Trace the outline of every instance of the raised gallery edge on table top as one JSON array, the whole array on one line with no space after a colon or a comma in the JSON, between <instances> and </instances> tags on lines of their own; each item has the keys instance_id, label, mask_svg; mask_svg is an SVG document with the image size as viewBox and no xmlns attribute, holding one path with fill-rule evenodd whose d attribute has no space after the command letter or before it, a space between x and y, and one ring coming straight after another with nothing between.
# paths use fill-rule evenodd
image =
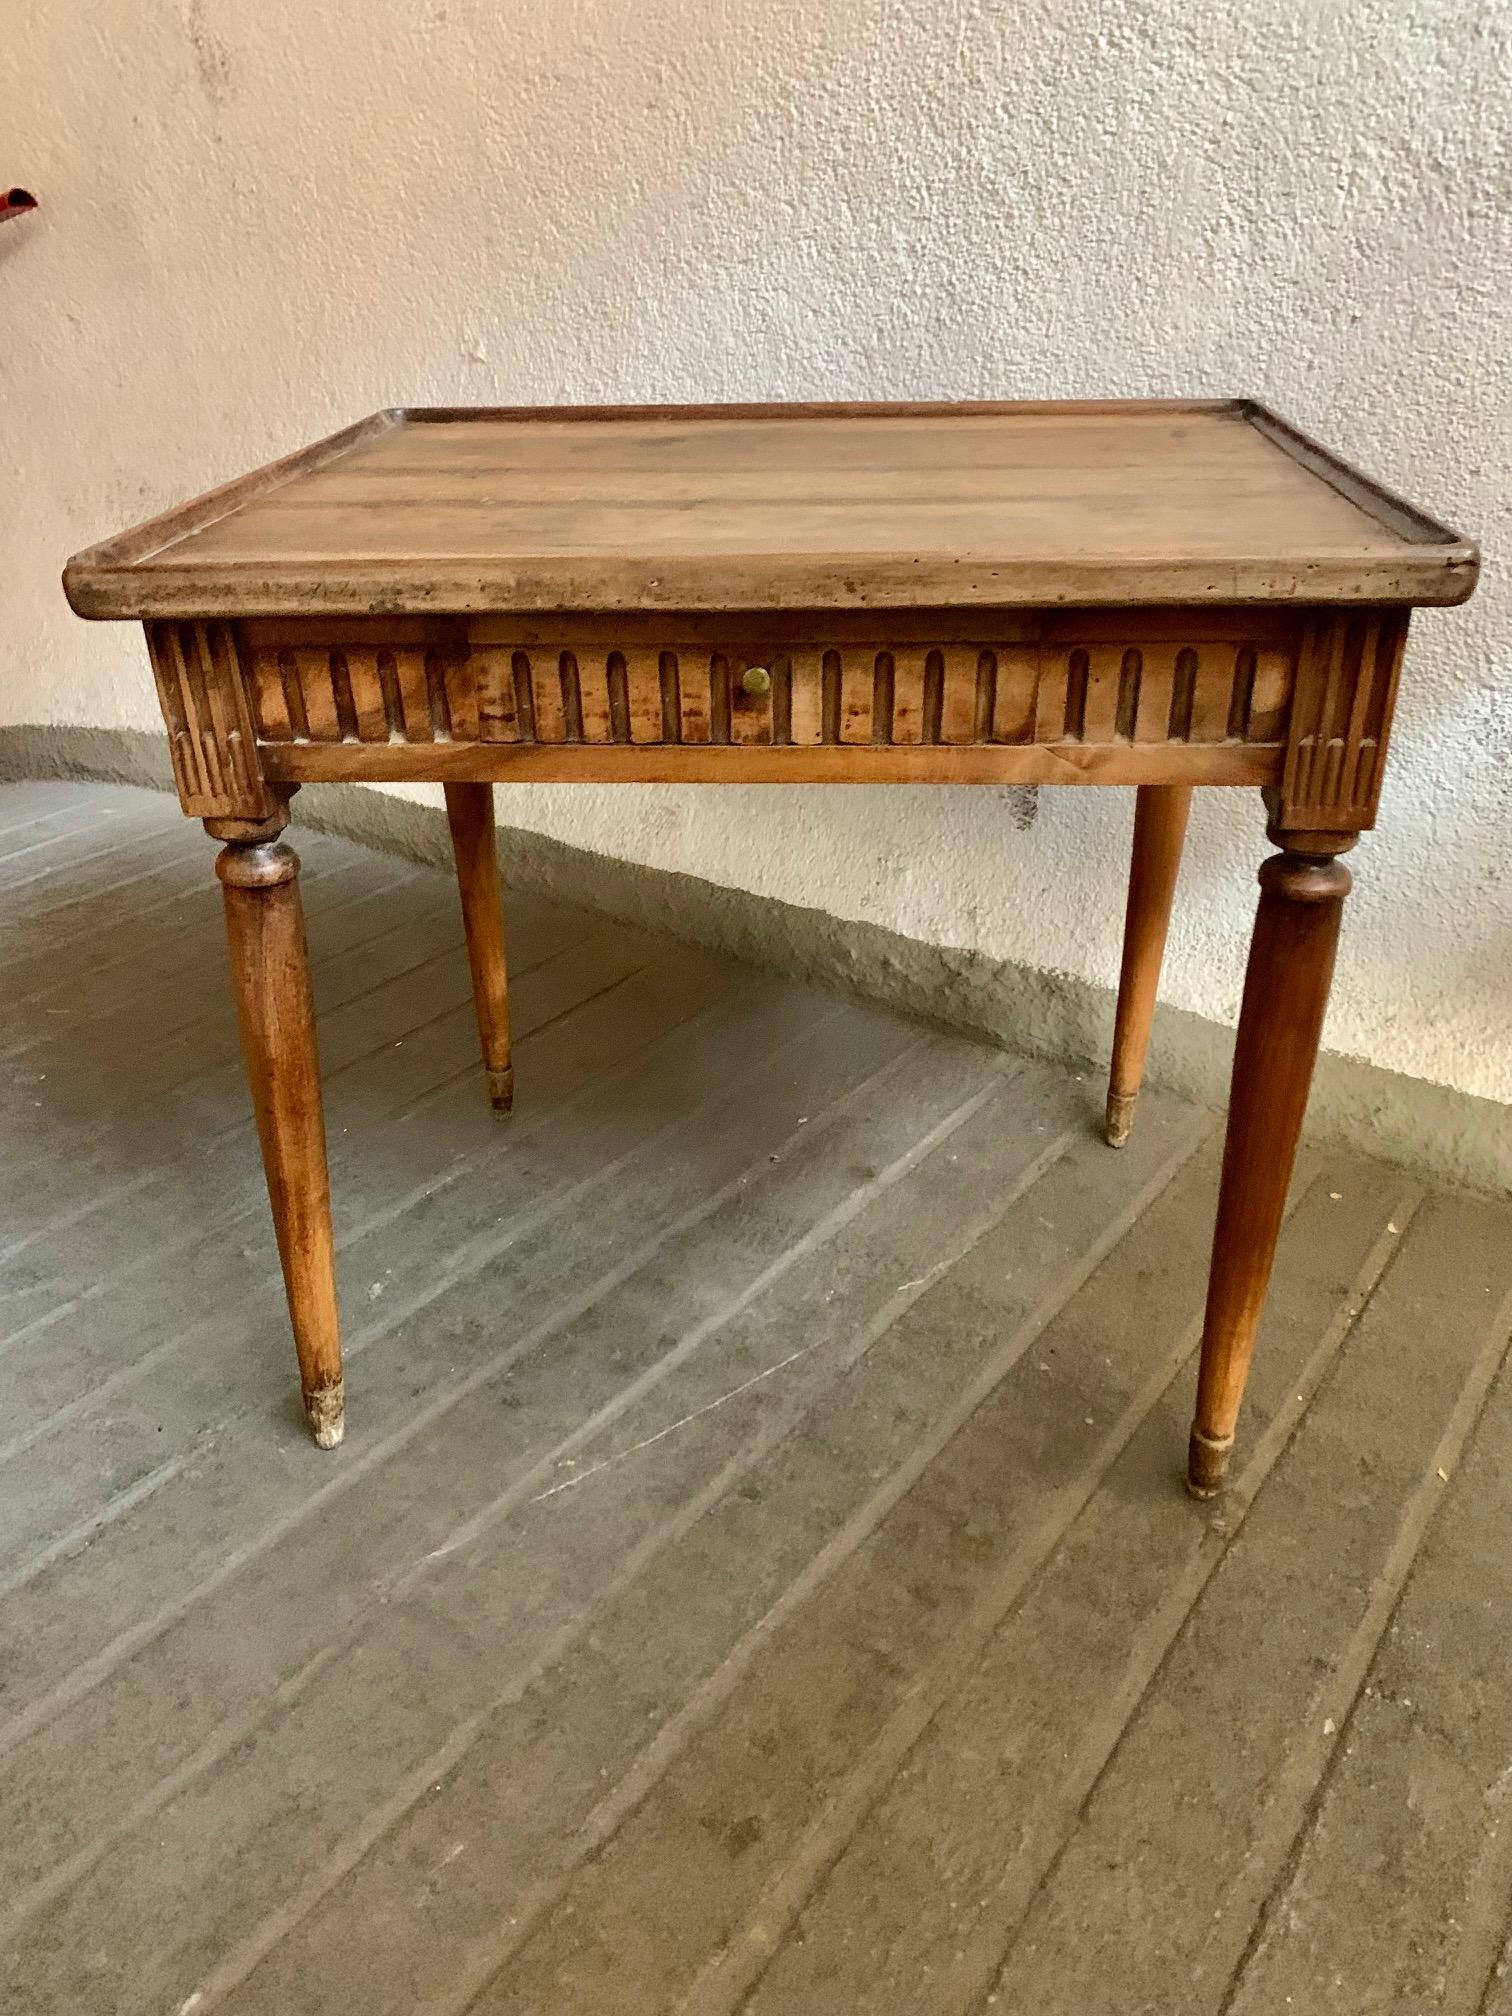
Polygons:
<instances>
[{"instance_id":1,"label":"raised gallery edge on table top","mask_svg":"<svg viewBox=\"0 0 1512 2016\"><path fill-rule=\"evenodd\" d=\"M74 557L63 577L74 610L98 618L578 610L1037 606L1257 602L1441 604L1463 601L1476 584L1476 547L1341 462L1252 400L394 410L382 412Z\"/></svg>"}]
</instances>

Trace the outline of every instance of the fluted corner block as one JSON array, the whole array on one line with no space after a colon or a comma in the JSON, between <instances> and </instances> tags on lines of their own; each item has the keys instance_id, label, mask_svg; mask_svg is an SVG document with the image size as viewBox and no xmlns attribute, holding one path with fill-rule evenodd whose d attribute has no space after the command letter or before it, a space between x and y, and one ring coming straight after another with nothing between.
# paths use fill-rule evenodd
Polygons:
<instances>
[{"instance_id":1,"label":"fluted corner block","mask_svg":"<svg viewBox=\"0 0 1512 2016\"><path fill-rule=\"evenodd\" d=\"M1287 833L1354 835L1373 826L1377 812L1409 616L1405 608L1322 610L1308 622L1300 644L1281 783L1272 808L1273 827Z\"/></svg>"},{"instance_id":2,"label":"fluted corner block","mask_svg":"<svg viewBox=\"0 0 1512 2016\"><path fill-rule=\"evenodd\" d=\"M232 626L225 623L156 622L145 625L149 654L167 731L174 782L185 814L203 819L232 818L254 822L274 814L280 799L262 774L249 688Z\"/></svg>"}]
</instances>

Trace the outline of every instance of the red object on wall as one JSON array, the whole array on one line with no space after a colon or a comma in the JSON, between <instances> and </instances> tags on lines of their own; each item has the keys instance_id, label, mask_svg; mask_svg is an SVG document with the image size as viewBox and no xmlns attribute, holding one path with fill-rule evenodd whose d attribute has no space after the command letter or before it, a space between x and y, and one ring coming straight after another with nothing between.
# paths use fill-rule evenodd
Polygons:
<instances>
[{"instance_id":1,"label":"red object on wall","mask_svg":"<svg viewBox=\"0 0 1512 2016\"><path fill-rule=\"evenodd\" d=\"M36 198L24 188L17 186L0 192L0 221L23 214L38 207Z\"/></svg>"}]
</instances>

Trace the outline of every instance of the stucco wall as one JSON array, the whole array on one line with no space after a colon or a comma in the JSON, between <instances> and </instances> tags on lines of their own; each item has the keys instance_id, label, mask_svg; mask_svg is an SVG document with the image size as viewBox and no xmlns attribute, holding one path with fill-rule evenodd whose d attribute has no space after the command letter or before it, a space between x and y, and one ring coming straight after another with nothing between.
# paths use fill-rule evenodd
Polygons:
<instances>
[{"instance_id":1,"label":"stucco wall","mask_svg":"<svg viewBox=\"0 0 1512 2016\"><path fill-rule=\"evenodd\" d=\"M1357 876L1327 1045L1468 1092L1512 1101L1512 614L1506 584L1509 363L1508 89L1512 10L1501 0L1051 0L640 0L387 0L300 9L226 0L34 0L0 40L7 150L0 177L33 187L43 210L0 231L0 352L5 358L0 721L151 725L156 715L138 637L70 618L56 581L68 552L386 402L1255 392L1485 544L1489 561L1474 603L1416 619L1381 830L1352 856ZM996 793L515 789L502 793L501 816L588 847L814 905L932 941L1107 982L1114 976L1129 803L1122 794L1047 792L1027 828ZM1253 794L1210 794L1195 820L1164 992L1210 1018L1234 1014L1263 833Z\"/></svg>"}]
</instances>

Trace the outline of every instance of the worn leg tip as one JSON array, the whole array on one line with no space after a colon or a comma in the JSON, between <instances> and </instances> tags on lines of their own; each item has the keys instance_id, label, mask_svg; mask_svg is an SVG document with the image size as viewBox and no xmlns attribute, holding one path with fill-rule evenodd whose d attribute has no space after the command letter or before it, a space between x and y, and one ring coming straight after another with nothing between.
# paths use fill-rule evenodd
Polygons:
<instances>
[{"instance_id":1,"label":"worn leg tip","mask_svg":"<svg viewBox=\"0 0 1512 2016\"><path fill-rule=\"evenodd\" d=\"M325 1450L340 1445L344 1432L344 1392L342 1382L338 1380L335 1384L315 1391L307 1391L303 1397L307 1417L316 1445Z\"/></svg>"},{"instance_id":2,"label":"worn leg tip","mask_svg":"<svg viewBox=\"0 0 1512 2016\"><path fill-rule=\"evenodd\" d=\"M1211 1437L1194 1427L1190 1433L1187 1484L1188 1493L1196 1500L1207 1500L1217 1495L1224 1484L1235 1439L1232 1434L1221 1438Z\"/></svg>"},{"instance_id":3,"label":"worn leg tip","mask_svg":"<svg viewBox=\"0 0 1512 2016\"><path fill-rule=\"evenodd\" d=\"M514 1086L512 1065L502 1069L486 1071L490 1104L496 1112L506 1115L513 1110Z\"/></svg>"},{"instance_id":4,"label":"worn leg tip","mask_svg":"<svg viewBox=\"0 0 1512 2016\"><path fill-rule=\"evenodd\" d=\"M1105 1129L1107 1142L1111 1147L1120 1148L1125 1145L1130 1135L1137 1095L1110 1093L1107 1100Z\"/></svg>"}]
</instances>

